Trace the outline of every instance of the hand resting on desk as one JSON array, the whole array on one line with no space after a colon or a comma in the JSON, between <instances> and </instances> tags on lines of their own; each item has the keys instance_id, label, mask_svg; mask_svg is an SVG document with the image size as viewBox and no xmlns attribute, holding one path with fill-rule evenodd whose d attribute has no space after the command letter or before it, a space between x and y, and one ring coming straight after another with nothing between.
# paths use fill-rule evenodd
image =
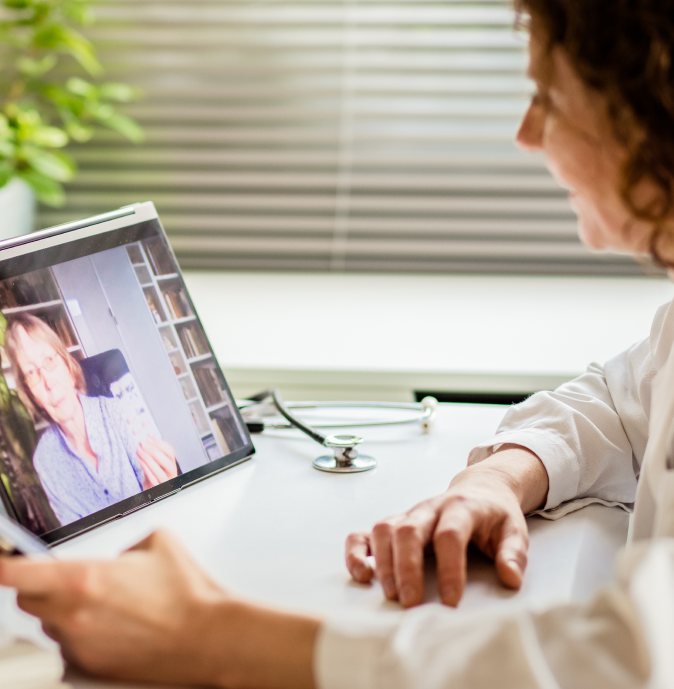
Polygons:
<instances>
[{"instance_id":1,"label":"hand resting on desk","mask_svg":"<svg viewBox=\"0 0 674 689\"><path fill-rule=\"evenodd\" d=\"M519 446L505 445L489 459L469 467L457 475L444 493L422 502L407 512L381 521L371 531L351 534L346 541L346 564L354 579L362 583L368 583L376 573L388 600L398 600L405 608L423 603L423 573L425 548L432 546L436 556L439 593L443 604L456 606L460 601L466 581L466 552L471 542L492 559L503 583L510 588L519 588L527 562L528 531L524 515L541 507L545 502L548 490L548 477L544 466L535 454ZM376 564L374 570L367 560L370 555L374 556Z\"/></svg>"}]
</instances>

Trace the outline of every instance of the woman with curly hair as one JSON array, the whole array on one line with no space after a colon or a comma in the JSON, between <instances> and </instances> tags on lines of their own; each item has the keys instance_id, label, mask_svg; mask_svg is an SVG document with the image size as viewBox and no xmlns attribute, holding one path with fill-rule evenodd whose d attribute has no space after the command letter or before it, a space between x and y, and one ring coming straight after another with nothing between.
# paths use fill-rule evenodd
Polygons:
<instances>
[{"instance_id":1,"label":"woman with curly hair","mask_svg":"<svg viewBox=\"0 0 674 689\"><path fill-rule=\"evenodd\" d=\"M496 435L470 452L468 468L455 477L447 491L347 539L347 565L354 578L365 583L376 574L387 597L409 608L423 603L423 552L430 543L436 552L440 597L446 605L457 605L465 583L466 547L472 542L493 558L504 585L519 588L525 570L528 536L524 515L536 511L554 519L593 501L635 509L633 536L636 542L622 558L617 582L588 603L535 612L461 615L439 605L422 606L395 617L337 621L283 613L250 604L226 592L200 571L168 536L158 533L114 562L44 563L0 560L0 583L18 588L20 607L38 616L68 658L94 672L121 678L219 686L339 689L485 687L506 689L674 687L674 331L674 303L659 309L649 338L555 391L540 393L510 409ZM591 248L651 255L674 276L674 0L515 0L520 20L529 30L530 75L538 88L516 137L523 148L543 153L554 176L569 192L582 240Z\"/></svg>"}]
</instances>

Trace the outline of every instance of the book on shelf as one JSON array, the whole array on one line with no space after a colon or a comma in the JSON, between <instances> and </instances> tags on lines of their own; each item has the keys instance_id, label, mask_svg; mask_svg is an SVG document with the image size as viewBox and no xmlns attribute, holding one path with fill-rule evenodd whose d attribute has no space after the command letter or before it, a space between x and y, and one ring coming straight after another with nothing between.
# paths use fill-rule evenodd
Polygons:
<instances>
[{"instance_id":1,"label":"book on shelf","mask_svg":"<svg viewBox=\"0 0 674 689\"><path fill-rule=\"evenodd\" d=\"M182 289L163 289L163 294L170 314L172 319L176 320L193 315L192 311L186 299Z\"/></svg>"},{"instance_id":2,"label":"book on shelf","mask_svg":"<svg viewBox=\"0 0 674 689\"><path fill-rule=\"evenodd\" d=\"M50 269L42 269L22 276L3 280L0 284L0 307L5 309L36 305L40 303L58 300L60 296Z\"/></svg>"},{"instance_id":3,"label":"book on shelf","mask_svg":"<svg viewBox=\"0 0 674 689\"><path fill-rule=\"evenodd\" d=\"M219 459L223 454L218 445L213 435L205 436L202 441L208 457L210 462ZM224 454L229 454L228 447Z\"/></svg>"},{"instance_id":4,"label":"book on shelf","mask_svg":"<svg viewBox=\"0 0 674 689\"><path fill-rule=\"evenodd\" d=\"M156 276L171 274L177 272L172 258L160 239L150 239L143 242L144 247L153 271Z\"/></svg>"},{"instance_id":5,"label":"book on shelf","mask_svg":"<svg viewBox=\"0 0 674 689\"><path fill-rule=\"evenodd\" d=\"M191 325L180 327L178 330L179 336L185 352L188 358L194 358L209 353L208 349L205 345L200 333L195 325L189 324Z\"/></svg>"},{"instance_id":6,"label":"book on shelf","mask_svg":"<svg viewBox=\"0 0 674 689\"><path fill-rule=\"evenodd\" d=\"M223 391L216 369L211 367L198 367L194 366L192 370L205 403L208 408L223 401Z\"/></svg>"},{"instance_id":7,"label":"book on shelf","mask_svg":"<svg viewBox=\"0 0 674 689\"><path fill-rule=\"evenodd\" d=\"M8 640L0 646L0 689L65 689L70 686L61 682L64 668L62 659L57 649L46 649L24 640Z\"/></svg>"},{"instance_id":8,"label":"book on shelf","mask_svg":"<svg viewBox=\"0 0 674 689\"><path fill-rule=\"evenodd\" d=\"M204 413L200 407L193 404L190 404L189 406L192 418L196 428L200 434L209 432L210 428L207 421Z\"/></svg>"},{"instance_id":9,"label":"book on shelf","mask_svg":"<svg viewBox=\"0 0 674 689\"><path fill-rule=\"evenodd\" d=\"M155 321L155 323L160 324L164 321L159 311L155 302L155 297L149 290L144 290L145 298L149 309Z\"/></svg>"},{"instance_id":10,"label":"book on shelf","mask_svg":"<svg viewBox=\"0 0 674 689\"><path fill-rule=\"evenodd\" d=\"M193 358L197 356L193 341L187 328L183 328L178 331L179 337L185 353L188 359Z\"/></svg>"}]
</instances>

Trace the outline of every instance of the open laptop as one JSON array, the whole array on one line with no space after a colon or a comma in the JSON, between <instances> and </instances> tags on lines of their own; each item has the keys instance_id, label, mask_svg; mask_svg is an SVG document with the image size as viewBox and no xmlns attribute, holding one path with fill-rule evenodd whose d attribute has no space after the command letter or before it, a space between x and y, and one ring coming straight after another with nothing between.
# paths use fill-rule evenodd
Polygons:
<instances>
[{"instance_id":1,"label":"open laptop","mask_svg":"<svg viewBox=\"0 0 674 689\"><path fill-rule=\"evenodd\" d=\"M2 369L0 380L0 509L50 546L139 509L251 457L255 450L195 309L153 203L141 203L108 214L0 242L0 350Z\"/></svg>"}]
</instances>

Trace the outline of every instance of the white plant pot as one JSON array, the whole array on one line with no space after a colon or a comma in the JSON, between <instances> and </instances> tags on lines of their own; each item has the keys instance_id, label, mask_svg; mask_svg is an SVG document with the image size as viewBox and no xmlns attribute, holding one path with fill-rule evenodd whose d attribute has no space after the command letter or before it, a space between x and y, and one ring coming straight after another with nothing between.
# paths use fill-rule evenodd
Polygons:
<instances>
[{"instance_id":1,"label":"white plant pot","mask_svg":"<svg viewBox=\"0 0 674 689\"><path fill-rule=\"evenodd\" d=\"M34 228L35 214L35 198L30 186L20 179L14 178L5 186L0 189L0 240L32 232Z\"/></svg>"}]
</instances>

